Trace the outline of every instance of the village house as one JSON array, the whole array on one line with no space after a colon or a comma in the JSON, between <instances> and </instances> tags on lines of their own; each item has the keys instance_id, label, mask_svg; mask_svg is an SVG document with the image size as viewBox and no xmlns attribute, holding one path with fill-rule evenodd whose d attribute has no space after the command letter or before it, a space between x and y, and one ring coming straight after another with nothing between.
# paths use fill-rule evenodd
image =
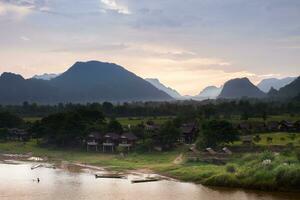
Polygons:
<instances>
[{"instance_id":1,"label":"village house","mask_svg":"<svg viewBox=\"0 0 300 200\"><path fill-rule=\"evenodd\" d=\"M87 150L88 152L90 148L94 148L97 152L98 150L98 148L101 141L101 133L97 132L92 132L88 135L86 143L87 145Z\"/></svg>"},{"instance_id":2,"label":"village house","mask_svg":"<svg viewBox=\"0 0 300 200\"><path fill-rule=\"evenodd\" d=\"M186 124L182 124L182 126L180 128L182 134L182 138L181 141L187 144L191 144L196 141L198 130L196 123L184 123Z\"/></svg>"},{"instance_id":3,"label":"village house","mask_svg":"<svg viewBox=\"0 0 300 200\"><path fill-rule=\"evenodd\" d=\"M280 130L279 129L279 124L280 126L279 122L275 121L271 121L267 123L267 130L273 132Z\"/></svg>"},{"instance_id":4,"label":"village house","mask_svg":"<svg viewBox=\"0 0 300 200\"><path fill-rule=\"evenodd\" d=\"M28 132L23 129L13 128L9 129L8 130L8 139L10 140L25 141L29 140L30 138L30 136Z\"/></svg>"},{"instance_id":5,"label":"village house","mask_svg":"<svg viewBox=\"0 0 300 200\"><path fill-rule=\"evenodd\" d=\"M239 123L237 127L238 129L239 130L244 133L246 133L246 134L251 132L251 124L247 122L242 122L240 123Z\"/></svg>"},{"instance_id":6,"label":"village house","mask_svg":"<svg viewBox=\"0 0 300 200\"><path fill-rule=\"evenodd\" d=\"M120 135L116 133L110 132L112 133L108 133L103 136L103 140L102 147L103 152L113 152L115 151L117 146L118 146L119 142Z\"/></svg>"},{"instance_id":7,"label":"village house","mask_svg":"<svg viewBox=\"0 0 300 200\"><path fill-rule=\"evenodd\" d=\"M290 132L295 131L295 128L293 123L289 121L285 120L282 120L280 123L279 127L280 131Z\"/></svg>"},{"instance_id":8,"label":"village house","mask_svg":"<svg viewBox=\"0 0 300 200\"><path fill-rule=\"evenodd\" d=\"M120 136L119 141L119 146L121 147L123 147L127 148L128 152L131 148L132 149L136 142L138 138L132 133L130 132L126 132L128 133L124 133Z\"/></svg>"},{"instance_id":9,"label":"village house","mask_svg":"<svg viewBox=\"0 0 300 200\"><path fill-rule=\"evenodd\" d=\"M240 138L242 142L243 145L252 145L253 143L253 136L249 135L250 136L241 136Z\"/></svg>"},{"instance_id":10,"label":"village house","mask_svg":"<svg viewBox=\"0 0 300 200\"><path fill-rule=\"evenodd\" d=\"M264 122L255 121L257 122L252 122L251 125L251 131L253 132L257 132L255 133L259 132L263 132L267 130L266 125Z\"/></svg>"},{"instance_id":11,"label":"village house","mask_svg":"<svg viewBox=\"0 0 300 200\"><path fill-rule=\"evenodd\" d=\"M295 122L294 125L296 131L299 132L300 132L300 120L299 120Z\"/></svg>"}]
</instances>

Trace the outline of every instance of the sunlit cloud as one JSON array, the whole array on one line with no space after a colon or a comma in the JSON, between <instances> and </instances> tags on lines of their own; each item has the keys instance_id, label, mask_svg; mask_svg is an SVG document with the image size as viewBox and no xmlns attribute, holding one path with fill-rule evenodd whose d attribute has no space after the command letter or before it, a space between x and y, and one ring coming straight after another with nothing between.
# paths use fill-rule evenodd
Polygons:
<instances>
[{"instance_id":1,"label":"sunlit cloud","mask_svg":"<svg viewBox=\"0 0 300 200\"><path fill-rule=\"evenodd\" d=\"M120 14L124 14L126 15L131 14L131 13L127 6L119 4L117 1L118 0L101 0L101 2L104 6L105 11L106 10L110 10L115 11Z\"/></svg>"}]
</instances>

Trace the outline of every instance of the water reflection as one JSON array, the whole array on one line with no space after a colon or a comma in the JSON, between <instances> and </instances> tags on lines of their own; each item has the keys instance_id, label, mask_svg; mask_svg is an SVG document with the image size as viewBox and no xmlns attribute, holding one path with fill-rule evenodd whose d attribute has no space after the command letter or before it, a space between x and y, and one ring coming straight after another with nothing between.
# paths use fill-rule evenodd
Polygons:
<instances>
[{"instance_id":1,"label":"water reflection","mask_svg":"<svg viewBox=\"0 0 300 200\"><path fill-rule=\"evenodd\" d=\"M93 170L86 170L79 172L80 169L71 167L71 170L61 169L38 168L34 170L30 169L33 164L27 163L17 164L19 165L4 164L0 164L0 200L14 200L18 199L27 200L63 200L67 199L92 200L96 199L115 200L130 200L134 199L145 200L165 200L169 199L176 200L240 200L299 200L300 195L290 194L281 194L235 190L215 189L189 183L184 183L173 181L167 181L167 180L156 182L137 184L131 184L129 180L123 179L95 179ZM39 183L35 180L38 178L41 180Z\"/></svg>"}]
</instances>

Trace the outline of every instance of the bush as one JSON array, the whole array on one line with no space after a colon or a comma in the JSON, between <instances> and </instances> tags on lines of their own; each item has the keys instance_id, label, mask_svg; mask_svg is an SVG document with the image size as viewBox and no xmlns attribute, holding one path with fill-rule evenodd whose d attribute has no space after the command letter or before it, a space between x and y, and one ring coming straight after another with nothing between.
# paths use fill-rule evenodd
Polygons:
<instances>
[{"instance_id":1,"label":"bush","mask_svg":"<svg viewBox=\"0 0 300 200\"><path fill-rule=\"evenodd\" d=\"M228 164L226 167L226 171L230 173L235 173L236 171L236 169L234 165Z\"/></svg>"},{"instance_id":2,"label":"bush","mask_svg":"<svg viewBox=\"0 0 300 200\"><path fill-rule=\"evenodd\" d=\"M207 185L218 186L224 186L229 187L227 186L235 187L240 185L240 184L237 178L232 174L225 173L227 174L222 174L213 176L207 179L207 180L203 183Z\"/></svg>"},{"instance_id":3,"label":"bush","mask_svg":"<svg viewBox=\"0 0 300 200\"><path fill-rule=\"evenodd\" d=\"M274 152L268 151L264 151L261 155L261 159L262 161L266 160L270 160L273 161L275 157L273 153Z\"/></svg>"},{"instance_id":4,"label":"bush","mask_svg":"<svg viewBox=\"0 0 300 200\"><path fill-rule=\"evenodd\" d=\"M257 135L252 139L257 143L261 141L261 137L258 135Z\"/></svg>"},{"instance_id":5,"label":"bush","mask_svg":"<svg viewBox=\"0 0 300 200\"><path fill-rule=\"evenodd\" d=\"M300 150L296 151L296 156L299 162L300 162Z\"/></svg>"},{"instance_id":6,"label":"bush","mask_svg":"<svg viewBox=\"0 0 300 200\"><path fill-rule=\"evenodd\" d=\"M278 187L295 188L299 187L300 183L300 167L292 166L280 166L276 171L276 182Z\"/></svg>"}]
</instances>

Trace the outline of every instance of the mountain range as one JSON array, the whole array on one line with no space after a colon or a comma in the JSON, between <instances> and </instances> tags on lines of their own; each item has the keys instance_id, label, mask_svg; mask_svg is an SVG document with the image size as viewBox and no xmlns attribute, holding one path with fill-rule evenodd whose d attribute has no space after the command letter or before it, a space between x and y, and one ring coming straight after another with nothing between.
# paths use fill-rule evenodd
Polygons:
<instances>
[{"instance_id":1,"label":"mountain range","mask_svg":"<svg viewBox=\"0 0 300 200\"><path fill-rule=\"evenodd\" d=\"M231 99L247 97L250 98L263 98L267 96L264 92L263 92L257 87L252 83L251 83L249 79L245 77L246 78L238 78L230 80L225 83L223 88L218 98L225 99Z\"/></svg>"},{"instance_id":2,"label":"mountain range","mask_svg":"<svg viewBox=\"0 0 300 200\"><path fill-rule=\"evenodd\" d=\"M168 87L161 83L158 79L154 78L146 78L145 80L152 84L153 86L162 91L163 91L175 99L179 99L177 100L183 99L183 98L176 90L171 88L172 87Z\"/></svg>"},{"instance_id":3,"label":"mountain range","mask_svg":"<svg viewBox=\"0 0 300 200\"><path fill-rule=\"evenodd\" d=\"M283 87L287 85L296 79L296 77L286 77L281 79L273 78L263 79L257 86L259 89L266 93L269 92L272 87L277 90L278 90Z\"/></svg>"},{"instance_id":4,"label":"mountain range","mask_svg":"<svg viewBox=\"0 0 300 200\"><path fill-rule=\"evenodd\" d=\"M19 104L25 101L43 104L65 103L68 102L79 103L109 101L115 102L138 101L157 101L186 100L190 99L194 100L217 99L215 98L226 99L233 99L246 97L251 98L273 98L277 99L294 98L300 94L300 78L289 77L282 79L267 79L263 80L256 86L247 78L238 78L227 81L222 87L210 86L206 87L197 96L182 96L175 90L162 84L158 79L143 79L122 67L116 64L96 61L89 61L87 62L77 62L62 74L49 74L37 75L28 79L24 79L21 75L5 72L0 77L0 104Z\"/></svg>"},{"instance_id":5,"label":"mountain range","mask_svg":"<svg viewBox=\"0 0 300 200\"><path fill-rule=\"evenodd\" d=\"M96 61L90 61L88 62L77 62L65 72L55 78L48 80L43 80L34 78L26 79L19 75L10 73L3 73L0 77L0 103L5 104L18 104L25 101L43 103L73 102L81 103L101 101L111 101L115 102L134 101L164 101L173 100L173 98L164 92L154 87L153 85L129 71L120 66L115 64Z\"/></svg>"}]
</instances>

